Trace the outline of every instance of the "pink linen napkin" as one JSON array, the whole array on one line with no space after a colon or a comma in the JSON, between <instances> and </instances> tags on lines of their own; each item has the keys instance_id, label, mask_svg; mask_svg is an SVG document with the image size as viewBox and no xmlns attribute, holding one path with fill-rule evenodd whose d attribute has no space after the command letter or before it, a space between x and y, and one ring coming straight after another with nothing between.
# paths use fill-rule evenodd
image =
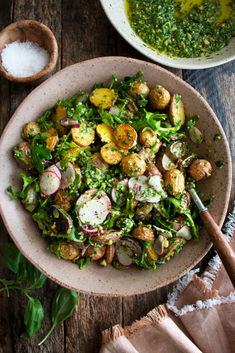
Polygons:
<instances>
[{"instance_id":1,"label":"pink linen napkin","mask_svg":"<svg viewBox=\"0 0 235 353\"><path fill-rule=\"evenodd\" d=\"M217 254L210 262L206 271L199 278L196 274L199 270L192 270L188 274L178 281L175 287L168 297L167 303L156 307L140 320L135 322L130 326L122 328L119 324L102 332L102 345L100 353L202 353L231 353L235 352L235 293L234 288L224 268L221 263ZM231 237L235 230L235 211L229 217L225 230L228 237ZM231 245L235 250L235 235L231 240Z\"/></svg>"}]
</instances>

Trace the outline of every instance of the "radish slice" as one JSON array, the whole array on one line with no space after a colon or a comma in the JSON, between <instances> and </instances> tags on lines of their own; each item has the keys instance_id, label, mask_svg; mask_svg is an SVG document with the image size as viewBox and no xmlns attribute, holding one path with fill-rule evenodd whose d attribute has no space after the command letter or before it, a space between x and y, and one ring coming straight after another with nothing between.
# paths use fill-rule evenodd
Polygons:
<instances>
[{"instance_id":1,"label":"radish slice","mask_svg":"<svg viewBox=\"0 0 235 353\"><path fill-rule=\"evenodd\" d=\"M154 188L150 186L149 182L149 178L145 177L147 176L141 175L143 176L131 177L129 180L129 186L130 190L134 193L134 196L135 200L142 202L156 203L160 201L161 200L161 196Z\"/></svg>"},{"instance_id":2,"label":"radish slice","mask_svg":"<svg viewBox=\"0 0 235 353\"><path fill-rule=\"evenodd\" d=\"M108 209L111 209L111 202L109 198L106 193L102 190L98 192L98 189L94 188L89 190L88 190L79 197L76 203L76 205L77 209L81 207L81 205L85 203L86 201L94 199L98 199L102 198L105 202ZM97 194L95 197L94 195L97 193Z\"/></svg>"},{"instance_id":3,"label":"radish slice","mask_svg":"<svg viewBox=\"0 0 235 353\"><path fill-rule=\"evenodd\" d=\"M61 126L71 128L69 127L74 128L76 128L74 127L78 128L80 127L80 123L77 121L67 116L67 117L64 118L60 120L60 122Z\"/></svg>"},{"instance_id":4,"label":"radish slice","mask_svg":"<svg viewBox=\"0 0 235 353\"><path fill-rule=\"evenodd\" d=\"M128 179L126 178L117 183L112 189L111 196L112 196L112 200L120 206L122 206L125 204L126 200L125 194L127 193L128 189Z\"/></svg>"},{"instance_id":5,"label":"radish slice","mask_svg":"<svg viewBox=\"0 0 235 353\"><path fill-rule=\"evenodd\" d=\"M122 246L120 246L116 249L116 253L119 263L124 266L131 266L133 263L133 258L132 260L133 255L133 251L130 248Z\"/></svg>"},{"instance_id":6,"label":"radish slice","mask_svg":"<svg viewBox=\"0 0 235 353\"><path fill-rule=\"evenodd\" d=\"M186 240L190 240L192 237L190 229L190 227L186 225L185 225L176 233L176 237L182 238Z\"/></svg>"},{"instance_id":7,"label":"radish slice","mask_svg":"<svg viewBox=\"0 0 235 353\"><path fill-rule=\"evenodd\" d=\"M84 234L88 236L94 236L98 234L99 232L98 228L94 228L90 225L88 224L86 224L82 226L81 229Z\"/></svg>"},{"instance_id":8,"label":"radish slice","mask_svg":"<svg viewBox=\"0 0 235 353\"><path fill-rule=\"evenodd\" d=\"M158 255L163 255L164 253L164 243L166 239L163 235L159 235L157 239L155 240L154 245L154 249Z\"/></svg>"},{"instance_id":9,"label":"radish slice","mask_svg":"<svg viewBox=\"0 0 235 353\"><path fill-rule=\"evenodd\" d=\"M133 239L126 237L127 238L122 238L116 245L116 253L119 263L124 266L130 266L133 262L133 258L140 258L142 253L142 250L139 244Z\"/></svg>"},{"instance_id":10,"label":"radish slice","mask_svg":"<svg viewBox=\"0 0 235 353\"><path fill-rule=\"evenodd\" d=\"M78 200L76 202L76 207L78 208L87 201L92 199L93 195L99 190L94 188L92 189L86 191L86 192L79 196Z\"/></svg>"},{"instance_id":11,"label":"radish slice","mask_svg":"<svg viewBox=\"0 0 235 353\"><path fill-rule=\"evenodd\" d=\"M75 179L75 170L73 165L70 161L68 164L66 168L64 170L61 166L60 162L55 165L59 168L59 169L61 173L62 177L61 184L61 189L66 189L70 187Z\"/></svg>"},{"instance_id":12,"label":"radish slice","mask_svg":"<svg viewBox=\"0 0 235 353\"><path fill-rule=\"evenodd\" d=\"M129 237L124 237L123 236L122 241L125 241L125 246L127 246L131 247L135 254L135 257L140 258L142 254L142 249L140 245L137 240L134 239Z\"/></svg>"},{"instance_id":13,"label":"radish slice","mask_svg":"<svg viewBox=\"0 0 235 353\"><path fill-rule=\"evenodd\" d=\"M104 198L96 199L97 198L90 200L81 205L78 211L78 215L80 219L81 222L85 224L89 224L93 226L96 226L102 223L103 223L110 211L110 210L107 206L107 202Z\"/></svg>"},{"instance_id":14,"label":"radish slice","mask_svg":"<svg viewBox=\"0 0 235 353\"><path fill-rule=\"evenodd\" d=\"M40 188L40 192L45 196L49 196L53 194L58 191L59 188L61 183L61 180L55 172L51 171L46 171L41 175L39 184Z\"/></svg>"},{"instance_id":15,"label":"radish slice","mask_svg":"<svg viewBox=\"0 0 235 353\"><path fill-rule=\"evenodd\" d=\"M167 194L163 189L164 182L163 181L159 175L154 175L149 178L149 185L155 190L163 197L161 198L166 198L167 196Z\"/></svg>"},{"instance_id":16,"label":"radish slice","mask_svg":"<svg viewBox=\"0 0 235 353\"><path fill-rule=\"evenodd\" d=\"M120 108L119 108L116 106L112 106L109 110L109 112L113 115L117 116L120 112Z\"/></svg>"},{"instance_id":17,"label":"radish slice","mask_svg":"<svg viewBox=\"0 0 235 353\"><path fill-rule=\"evenodd\" d=\"M47 171L53 172L61 179L62 176L60 171L58 167L56 167L58 166L54 164L50 166L50 167L45 170L45 172L49 172Z\"/></svg>"}]
</instances>

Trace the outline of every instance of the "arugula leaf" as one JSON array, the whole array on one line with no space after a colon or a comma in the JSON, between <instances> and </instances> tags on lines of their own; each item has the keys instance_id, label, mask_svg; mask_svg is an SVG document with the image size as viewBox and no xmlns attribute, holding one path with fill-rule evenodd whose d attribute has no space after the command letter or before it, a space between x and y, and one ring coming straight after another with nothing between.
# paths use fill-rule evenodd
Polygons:
<instances>
[{"instance_id":1,"label":"arugula leaf","mask_svg":"<svg viewBox=\"0 0 235 353\"><path fill-rule=\"evenodd\" d=\"M37 180L37 177L28 176L24 173L20 173L21 178L22 176L23 183L22 190L20 191L14 191L14 189L10 185L7 189L8 192L12 195L12 199L14 200L19 199L24 199L26 197L26 193L25 191L27 187Z\"/></svg>"},{"instance_id":2,"label":"arugula leaf","mask_svg":"<svg viewBox=\"0 0 235 353\"><path fill-rule=\"evenodd\" d=\"M54 109L54 107L51 108L45 112L43 116L37 120L37 124L38 123L40 127L43 132L48 129L53 127L54 124L53 123L51 119L51 116Z\"/></svg>"},{"instance_id":3,"label":"arugula leaf","mask_svg":"<svg viewBox=\"0 0 235 353\"><path fill-rule=\"evenodd\" d=\"M44 170L44 166L42 162L46 160L51 160L52 156L50 150L46 148L46 142L47 134L41 133L36 135L33 139L31 146L31 155L32 159L31 160L32 164L37 170L40 174L42 174Z\"/></svg>"},{"instance_id":4,"label":"arugula leaf","mask_svg":"<svg viewBox=\"0 0 235 353\"><path fill-rule=\"evenodd\" d=\"M199 120L199 117L196 115L194 116L188 120L186 122L184 126L186 130L189 130L197 124Z\"/></svg>"}]
</instances>

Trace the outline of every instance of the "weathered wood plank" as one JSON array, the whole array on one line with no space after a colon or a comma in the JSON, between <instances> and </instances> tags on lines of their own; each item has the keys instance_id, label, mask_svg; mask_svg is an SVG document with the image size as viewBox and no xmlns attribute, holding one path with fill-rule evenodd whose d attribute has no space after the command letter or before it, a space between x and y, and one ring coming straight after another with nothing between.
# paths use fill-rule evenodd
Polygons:
<instances>
[{"instance_id":1,"label":"weathered wood plank","mask_svg":"<svg viewBox=\"0 0 235 353\"><path fill-rule=\"evenodd\" d=\"M122 298L116 298L100 297L82 294L80 293L78 305L75 312L71 318L66 321L66 353L73 353L77 352L86 353L94 353L99 352L101 341L101 331L114 325L122 322L121 302Z\"/></svg>"},{"instance_id":2,"label":"weathered wood plank","mask_svg":"<svg viewBox=\"0 0 235 353\"><path fill-rule=\"evenodd\" d=\"M113 28L108 21L101 8L100 2L97 0L82 0L78 1L64 1L62 10L63 16L62 21L63 25L62 66L64 67L74 63L100 56L104 56L115 55L115 33Z\"/></svg>"},{"instance_id":3,"label":"weathered wood plank","mask_svg":"<svg viewBox=\"0 0 235 353\"><path fill-rule=\"evenodd\" d=\"M6 331L4 335L5 340L1 346L2 352L22 352L26 353L31 352L64 352L64 328L63 324L56 328L51 336L44 345L38 348L37 344L40 340L48 331L51 325L50 316L50 309L51 299L57 287L54 283L48 280L47 285L41 290L35 291L35 296L39 297L43 304L45 313L45 317L40 332L30 339L24 339L20 338L20 334L24 332L23 316L27 301L21 293L13 293L10 300L3 295L3 301L4 313L1 309L1 314L8 313L8 315L4 315L5 324L2 324ZM55 0L36 1L18 0L13 6L14 12L10 7L10 1L5 1L0 3L0 20L7 19L6 23L1 23L1 29L12 22L25 19L34 19L42 22L51 28L57 39L60 54L61 34L61 8ZM1 119L1 125L4 125L21 102L34 87L25 87L14 84L10 84L5 80L1 79L0 84L0 94L5 97L4 104L0 105ZM3 233L7 234L4 226L2 224L1 240L5 242L8 236L2 236ZM3 17L3 6L6 6L6 2L9 5ZM60 68L61 62L59 54L59 59L57 63L57 70ZM4 270L3 275L9 278L10 274ZM12 12L14 18L8 18ZM6 99L9 92L10 99ZM4 269L2 262L1 269Z\"/></svg>"}]
</instances>

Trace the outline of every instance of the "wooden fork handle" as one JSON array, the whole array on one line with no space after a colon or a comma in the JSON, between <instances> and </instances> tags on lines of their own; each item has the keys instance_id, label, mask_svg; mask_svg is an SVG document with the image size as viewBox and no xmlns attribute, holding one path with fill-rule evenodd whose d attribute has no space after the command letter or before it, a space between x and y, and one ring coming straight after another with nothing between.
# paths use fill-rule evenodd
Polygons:
<instances>
[{"instance_id":1,"label":"wooden fork handle","mask_svg":"<svg viewBox=\"0 0 235 353\"><path fill-rule=\"evenodd\" d=\"M200 213L201 220L202 219L205 226L213 244L220 257L221 260L227 272L234 287L235 287L235 254L229 243L224 235L210 214L208 210L205 210Z\"/></svg>"}]
</instances>

